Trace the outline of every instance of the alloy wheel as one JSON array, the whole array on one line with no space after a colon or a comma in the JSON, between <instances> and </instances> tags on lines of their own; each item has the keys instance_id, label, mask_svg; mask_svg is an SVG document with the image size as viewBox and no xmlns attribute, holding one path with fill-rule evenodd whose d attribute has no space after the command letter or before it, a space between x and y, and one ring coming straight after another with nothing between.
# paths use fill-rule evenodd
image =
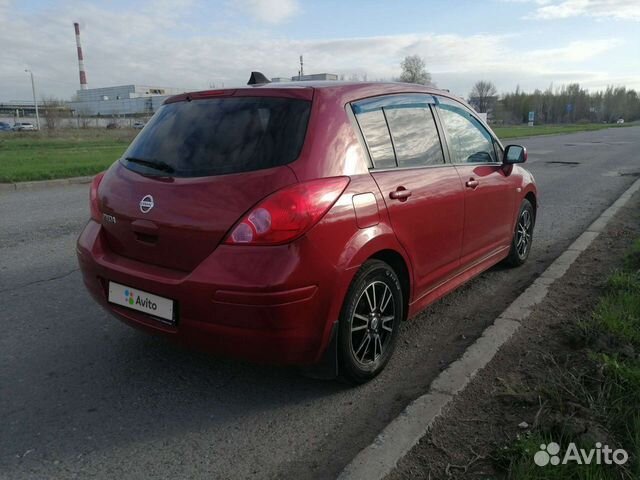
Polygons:
<instances>
[{"instance_id":1,"label":"alloy wheel","mask_svg":"<svg viewBox=\"0 0 640 480\"><path fill-rule=\"evenodd\" d=\"M354 357L360 364L366 365L376 362L386 351L391 340L396 315L392 292L389 286L381 281L374 281L367 286L359 297L351 322L351 350Z\"/></svg>"},{"instance_id":2,"label":"alloy wheel","mask_svg":"<svg viewBox=\"0 0 640 480\"><path fill-rule=\"evenodd\" d=\"M516 244L516 250L521 259L525 257L530 247L533 225L531 212L527 209L523 209L519 218L517 227Z\"/></svg>"}]
</instances>

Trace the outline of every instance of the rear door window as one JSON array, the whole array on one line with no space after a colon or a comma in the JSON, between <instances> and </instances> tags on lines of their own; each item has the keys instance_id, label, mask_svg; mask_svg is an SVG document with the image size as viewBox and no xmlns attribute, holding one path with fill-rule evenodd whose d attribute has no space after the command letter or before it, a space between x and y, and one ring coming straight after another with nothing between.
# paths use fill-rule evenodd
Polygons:
<instances>
[{"instance_id":1,"label":"rear door window","mask_svg":"<svg viewBox=\"0 0 640 480\"><path fill-rule=\"evenodd\" d=\"M410 105L396 107L385 107L384 110L392 137L397 159L398 167L415 167L444 164L444 158L435 122L430 107L426 105Z\"/></svg>"},{"instance_id":2,"label":"rear door window","mask_svg":"<svg viewBox=\"0 0 640 480\"><path fill-rule=\"evenodd\" d=\"M374 168L410 168L444 164L444 157L438 131L432 110L432 106L435 102L432 96L419 94L401 94L370 98L354 103L352 107L372 160Z\"/></svg>"},{"instance_id":3,"label":"rear door window","mask_svg":"<svg viewBox=\"0 0 640 480\"><path fill-rule=\"evenodd\" d=\"M375 168L391 168L396 166L396 161L389 131L384 114L381 108L375 110L360 112L356 116L373 162Z\"/></svg>"},{"instance_id":4,"label":"rear door window","mask_svg":"<svg viewBox=\"0 0 640 480\"><path fill-rule=\"evenodd\" d=\"M185 177L207 176L252 171L283 165L294 161L300 153L304 140L312 102L297 99L264 97L226 97L170 103L162 106L136 138L124 154L122 161L127 168L147 174L158 174ZM163 165L160 171L154 165Z\"/></svg>"}]
</instances>

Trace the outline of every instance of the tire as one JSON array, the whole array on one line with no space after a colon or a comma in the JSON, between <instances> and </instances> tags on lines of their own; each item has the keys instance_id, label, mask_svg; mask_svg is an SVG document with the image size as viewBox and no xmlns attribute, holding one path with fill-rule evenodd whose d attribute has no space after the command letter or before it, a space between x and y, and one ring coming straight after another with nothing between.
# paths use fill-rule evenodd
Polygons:
<instances>
[{"instance_id":1,"label":"tire","mask_svg":"<svg viewBox=\"0 0 640 480\"><path fill-rule=\"evenodd\" d=\"M363 264L352 282L346 295L339 321L338 346L339 371L342 378L353 384L365 383L379 374L384 368L391 357L395 347L404 309L403 295L399 279L393 269L381 260L369 260Z\"/></svg>"},{"instance_id":2,"label":"tire","mask_svg":"<svg viewBox=\"0 0 640 480\"><path fill-rule=\"evenodd\" d=\"M521 205L516 222L514 234L512 239L510 251L506 259L506 263L513 267L518 267L525 263L529 255L533 239L533 233L535 222L535 213L530 200L524 199Z\"/></svg>"}]
</instances>

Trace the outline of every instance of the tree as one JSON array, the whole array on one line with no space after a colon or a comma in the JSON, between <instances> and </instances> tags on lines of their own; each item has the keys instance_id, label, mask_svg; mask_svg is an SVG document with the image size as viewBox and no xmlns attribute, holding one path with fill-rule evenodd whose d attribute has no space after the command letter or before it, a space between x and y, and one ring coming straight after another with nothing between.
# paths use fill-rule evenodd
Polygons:
<instances>
[{"instance_id":1,"label":"tree","mask_svg":"<svg viewBox=\"0 0 640 480\"><path fill-rule=\"evenodd\" d=\"M622 86L618 87L610 86L603 90L590 92L576 84L568 84L555 89L551 86L543 92L538 89L532 93L526 93L517 88L515 92L503 94L494 109L494 121L508 123L518 123L527 122L529 111L535 111L536 123L569 123L603 122L611 123L622 117L626 121L632 121L640 119L640 97L637 91Z\"/></svg>"},{"instance_id":2,"label":"tree","mask_svg":"<svg viewBox=\"0 0 640 480\"><path fill-rule=\"evenodd\" d=\"M91 113L88 107L86 106L78 110L76 113L78 128L82 128L85 129L89 127L91 122Z\"/></svg>"},{"instance_id":3,"label":"tree","mask_svg":"<svg viewBox=\"0 0 640 480\"><path fill-rule=\"evenodd\" d=\"M368 76L366 72L361 74L359 73L353 73L349 75L348 80L348 81L353 82L358 82L362 81L363 82L367 82Z\"/></svg>"},{"instance_id":4,"label":"tree","mask_svg":"<svg viewBox=\"0 0 640 480\"><path fill-rule=\"evenodd\" d=\"M425 85L431 85L431 75L426 70L426 65L424 59L417 55L411 55L405 57L401 64L402 72L400 78L401 82Z\"/></svg>"},{"instance_id":5,"label":"tree","mask_svg":"<svg viewBox=\"0 0 640 480\"><path fill-rule=\"evenodd\" d=\"M41 101L42 109L42 114L45 120L45 125L48 130L53 130L58 127L65 112L64 102L53 97L43 97Z\"/></svg>"},{"instance_id":6,"label":"tree","mask_svg":"<svg viewBox=\"0 0 640 480\"><path fill-rule=\"evenodd\" d=\"M476 82L471 91L470 96L470 103L474 104L477 108L478 112L482 113L486 113L490 106L493 99L498 94L495 85L490 81L481 80Z\"/></svg>"}]
</instances>

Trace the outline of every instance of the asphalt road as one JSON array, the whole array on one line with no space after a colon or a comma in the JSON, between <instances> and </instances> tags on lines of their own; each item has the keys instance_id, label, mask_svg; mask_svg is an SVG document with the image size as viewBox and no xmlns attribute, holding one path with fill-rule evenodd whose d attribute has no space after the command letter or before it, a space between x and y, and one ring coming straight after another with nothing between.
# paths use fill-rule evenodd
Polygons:
<instances>
[{"instance_id":1,"label":"asphalt road","mask_svg":"<svg viewBox=\"0 0 640 480\"><path fill-rule=\"evenodd\" d=\"M496 267L403 325L401 341L392 362L379 378L364 386L352 389L336 382L316 381L302 377L293 369L252 365L183 350L164 340L140 334L106 315L85 293L76 264L73 244L87 217L88 186L69 186L0 194L0 478L331 478L414 398L423 392L438 372L457 357L505 307L609 205L640 175L640 127L520 140L530 149L528 167L538 180L541 206L530 262L518 270Z\"/></svg>"}]
</instances>

